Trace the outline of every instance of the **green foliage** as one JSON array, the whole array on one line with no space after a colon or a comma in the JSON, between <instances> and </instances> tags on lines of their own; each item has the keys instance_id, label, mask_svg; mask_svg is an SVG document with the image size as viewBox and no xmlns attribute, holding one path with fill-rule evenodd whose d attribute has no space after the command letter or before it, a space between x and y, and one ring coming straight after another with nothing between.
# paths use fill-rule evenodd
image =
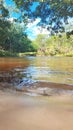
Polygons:
<instances>
[{"instance_id":1,"label":"green foliage","mask_svg":"<svg viewBox=\"0 0 73 130\"><path fill-rule=\"evenodd\" d=\"M10 26L11 28L11 23L8 21L0 19L0 46L2 46L5 42L5 41L8 37Z\"/></svg>"},{"instance_id":2,"label":"green foliage","mask_svg":"<svg viewBox=\"0 0 73 130\"><path fill-rule=\"evenodd\" d=\"M40 17L41 19L40 23L38 25L42 27L42 28L46 26L47 24L47 29L51 31L52 37L48 38L48 36L44 35L38 35L38 36L35 41L31 42L28 38L24 32L25 31L25 27L23 27L24 29L24 31L20 25L19 26L16 19L16 25L14 21L14 23L9 22L7 19L9 16L9 10L8 6L6 7L4 3L4 0L0 0L0 38L0 49L1 47L3 51L0 50L0 55L10 55L8 54L10 53L28 52L35 51L40 55L59 55L57 54L64 55L69 55L73 54L73 37L67 34L68 38L64 33L62 37L56 36L53 35L55 31L55 35L56 34L59 32L64 32L64 29L62 21L64 21L65 24L68 24L68 17L73 17L73 0L49 0L51 1L41 0L37 1L37 0L34 2L38 2L37 6L35 10L31 10L32 5L33 7L34 1L24 0L26 1L22 0L18 1L19 0L11 0L15 2L16 6L16 7L15 11L19 12L20 10L21 15L19 20L17 21L22 22L23 20L26 26L28 19L35 20L35 18ZM9 51L9 53L7 52Z\"/></svg>"},{"instance_id":3,"label":"green foliage","mask_svg":"<svg viewBox=\"0 0 73 130\"><path fill-rule=\"evenodd\" d=\"M18 1L19 0L13 0L16 4L19 9L24 15L22 15L22 19L25 19L25 17L30 18L32 20L33 20L38 17L42 18L41 19L41 22L38 24L42 26L42 27L46 27L44 26L48 25L47 27L48 29L51 28L52 32L51 31L52 35L55 31L57 33L58 31L62 32L62 31L64 32L63 22L65 22L66 25L68 23L67 19L68 21L68 17L73 17L73 0L48 0L50 1L46 0L48 1L44 0L38 0L40 1L35 0L36 3L37 1L39 3L36 8L35 11L32 11L31 9L34 3L34 1L33 0L32 1L32 2L29 0L24 0L26 1L22 0Z\"/></svg>"},{"instance_id":4,"label":"green foliage","mask_svg":"<svg viewBox=\"0 0 73 130\"><path fill-rule=\"evenodd\" d=\"M72 55L73 57L73 36L70 36L70 38L68 40L66 35L64 32L62 36L57 36L59 35L55 36L52 36L48 38L49 37L45 37L45 35L40 35L42 36L39 35L33 43L34 45L34 42L36 46L34 47L39 46L36 48L37 54L38 55L52 55L50 56L57 55L63 55L67 56L65 55L70 56ZM41 38L41 42L40 40Z\"/></svg>"},{"instance_id":5,"label":"green foliage","mask_svg":"<svg viewBox=\"0 0 73 130\"><path fill-rule=\"evenodd\" d=\"M10 50L12 52L23 52L30 51L31 46L31 42L27 37L25 33L24 35L22 28L16 25L12 25L11 28L9 35L7 36L10 36L6 39L4 47L6 47L3 49L8 50Z\"/></svg>"},{"instance_id":6,"label":"green foliage","mask_svg":"<svg viewBox=\"0 0 73 130\"><path fill-rule=\"evenodd\" d=\"M68 23L67 19L68 21L68 17L73 17L73 0L35 0L35 2L38 2L37 6L35 10L31 10L31 9L34 4L34 0L30 1L31 0L11 0L15 3L16 7L16 11L18 9L19 11L17 12L21 12L20 20L19 18L18 21L22 22L23 20L26 24L28 20L28 18L32 20L35 20L35 18L39 17L41 18L41 22L38 24L42 26L42 27L46 27L44 26L48 25L47 28L50 29L51 27L52 33L51 31L52 35L55 31L57 33L59 30L60 32L64 31L63 23L64 21L66 25ZM4 4L3 0L1 0L1 8L0 6L1 11L0 14L1 12L1 17L5 18L6 17L8 16L9 12L9 8L4 6Z\"/></svg>"},{"instance_id":7,"label":"green foliage","mask_svg":"<svg viewBox=\"0 0 73 130\"><path fill-rule=\"evenodd\" d=\"M8 10L4 5L4 1L2 0L0 0L0 18L4 18L8 16L9 15L9 11Z\"/></svg>"},{"instance_id":8,"label":"green foliage","mask_svg":"<svg viewBox=\"0 0 73 130\"><path fill-rule=\"evenodd\" d=\"M8 51L0 50L0 57L14 57L18 56L17 53L12 53Z\"/></svg>"},{"instance_id":9,"label":"green foliage","mask_svg":"<svg viewBox=\"0 0 73 130\"><path fill-rule=\"evenodd\" d=\"M27 56L36 56L37 53L35 52L26 52L22 53L18 53L19 58L20 57Z\"/></svg>"},{"instance_id":10,"label":"green foliage","mask_svg":"<svg viewBox=\"0 0 73 130\"><path fill-rule=\"evenodd\" d=\"M44 48L45 49L46 44L46 40L48 37L48 35L44 34L41 35L40 33L35 40L33 42L34 49L37 51L37 50L41 48L41 49Z\"/></svg>"},{"instance_id":11,"label":"green foliage","mask_svg":"<svg viewBox=\"0 0 73 130\"><path fill-rule=\"evenodd\" d=\"M24 33L25 29L22 29L26 27L21 27L21 25L13 23L11 23L5 20L0 20L0 26L1 24L0 30L1 34L0 39L0 46L3 50L8 51L12 53L19 52L27 52L34 51L34 49L31 42L28 38L26 34Z\"/></svg>"}]
</instances>

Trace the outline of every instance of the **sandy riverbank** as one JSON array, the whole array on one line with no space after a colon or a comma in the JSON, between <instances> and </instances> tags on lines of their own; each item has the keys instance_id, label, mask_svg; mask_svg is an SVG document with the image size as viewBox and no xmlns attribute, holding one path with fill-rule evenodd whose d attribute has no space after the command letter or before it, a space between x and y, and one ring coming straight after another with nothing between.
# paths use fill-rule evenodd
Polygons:
<instances>
[{"instance_id":1,"label":"sandy riverbank","mask_svg":"<svg viewBox=\"0 0 73 130\"><path fill-rule=\"evenodd\" d=\"M0 92L0 130L73 130L73 96L65 95L58 96L46 97L32 97L24 95L22 95L19 93L13 94L15 93L8 93L1 91Z\"/></svg>"}]
</instances>

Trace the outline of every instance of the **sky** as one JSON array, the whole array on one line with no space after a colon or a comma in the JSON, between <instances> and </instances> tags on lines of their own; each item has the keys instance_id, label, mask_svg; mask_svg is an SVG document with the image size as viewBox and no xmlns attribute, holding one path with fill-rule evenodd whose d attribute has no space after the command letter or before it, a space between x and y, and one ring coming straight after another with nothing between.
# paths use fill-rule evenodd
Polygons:
<instances>
[{"instance_id":1,"label":"sky","mask_svg":"<svg viewBox=\"0 0 73 130\"><path fill-rule=\"evenodd\" d=\"M15 3L11 0L5 0L5 3L8 8L10 12L10 14L9 12L10 18L19 18L21 14L19 13L13 12L13 8L14 10L16 6Z\"/></svg>"},{"instance_id":2,"label":"sky","mask_svg":"<svg viewBox=\"0 0 73 130\"><path fill-rule=\"evenodd\" d=\"M27 27L28 37L32 40L34 40L37 36L39 34L49 34L49 32L46 28L42 28L36 25L40 22L40 18L38 18L32 23L30 23L27 25L28 29Z\"/></svg>"},{"instance_id":3,"label":"sky","mask_svg":"<svg viewBox=\"0 0 73 130\"><path fill-rule=\"evenodd\" d=\"M49 34L49 30L48 32L46 28L45 29L41 29L43 28L37 26L37 25L40 21L40 18L36 18L38 19L34 19L36 20L31 23L31 22L28 23L26 32L28 36L31 40L34 40L37 36L39 34ZM14 10L16 6L15 3L11 0L5 0L6 4L8 7L9 8L11 9L10 14L10 18L8 19L12 22L14 18L19 18L21 14L20 12L18 13L13 12L13 9L12 11L11 6ZM32 7L32 11L34 11L38 4L38 2L34 2L33 6ZM22 22L22 24L23 24L23 23Z\"/></svg>"},{"instance_id":4,"label":"sky","mask_svg":"<svg viewBox=\"0 0 73 130\"><path fill-rule=\"evenodd\" d=\"M35 21L32 22L29 20L30 22L27 24L27 29L26 29L26 32L29 38L32 40L34 40L37 37L38 34L48 34L49 36L50 32L47 30L47 25L46 28L41 28L41 27L37 26L38 23L40 22L40 18L36 18ZM16 12L13 12L13 9L15 9L16 6L15 3L13 2L13 0L4 0L6 2L6 4L10 11L10 18L9 19L12 23L14 18L19 18L20 19L21 12L20 11L17 14ZM34 3L31 9L33 12L39 3L38 2L33 2ZM70 19L68 19L69 20L69 24L70 22L72 23L72 27L73 27L73 19L70 18ZM65 25L64 26L66 31L69 30L69 26L68 25L67 26ZM20 24L23 25L23 22ZM12 9L12 8L14 8Z\"/></svg>"}]
</instances>

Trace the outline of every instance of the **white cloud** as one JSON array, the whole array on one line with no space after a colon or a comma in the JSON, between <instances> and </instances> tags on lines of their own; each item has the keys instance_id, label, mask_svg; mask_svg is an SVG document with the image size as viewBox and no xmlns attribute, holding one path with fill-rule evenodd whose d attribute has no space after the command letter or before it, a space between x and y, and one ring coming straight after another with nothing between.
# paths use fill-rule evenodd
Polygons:
<instances>
[{"instance_id":1,"label":"white cloud","mask_svg":"<svg viewBox=\"0 0 73 130\"><path fill-rule=\"evenodd\" d=\"M33 27L31 26L35 26L40 22L40 18L38 18L34 21L29 20L29 22L27 26L29 28Z\"/></svg>"},{"instance_id":2,"label":"white cloud","mask_svg":"<svg viewBox=\"0 0 73 130\"><path fill-rule=\"evenodd\" d=\"M35 19L37 20L31 22L29 19L29 23L28 23L26 32L27 32L29 38L32 40L35 38L37 38L35 37L39 34L50 34L50 33L46 28L42 28L42 27L36 25L40 22L40 18ZM8 19L11 23L13 23L15 18L12 17ZM23 26L24 28L24 23L23 22L20 24L22 28Z\"/></svg>"},{"instance_id":3,"label":"white cloud","mask_svg":"<svg viewBox=\"0 0 73 130\"><path fill-rule=\"evenodd\" d=\"M14 22L14 18L13 17L9 17L11 18L6 19L12 23Z\"/></svg>"},{"instance_id":4,"label":"white cloud","mask_svg":"<svg viewBox=\"0 0 73 130\"><path fill-rule=\"evenodd\" d=\"M43 28L36 25L40 22L40 19L39 18L37 19L33 22L32 23L30 22L27 26L27 33L29 38L33 40L38 34L50 34L50 32L45 28Z\"/></svg>"}]
</instances>

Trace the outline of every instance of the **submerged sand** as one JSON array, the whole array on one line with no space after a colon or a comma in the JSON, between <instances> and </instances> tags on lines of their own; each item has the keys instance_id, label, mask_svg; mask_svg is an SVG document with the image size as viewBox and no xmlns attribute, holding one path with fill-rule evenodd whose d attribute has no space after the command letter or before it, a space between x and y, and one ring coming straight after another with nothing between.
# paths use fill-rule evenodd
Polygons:
<instances>
[{"instance_id":1,"label":"submerged sand","mask_svg":"<svg viewBox=\"0 0 73 130\"><path fill-rule=\"evenodd\" d=\"M71 95L64 95L48 97L42 97L44 96L38 97L33 97L27 96L23 94L17 93L9 93L1 91L0 92L0 130L73 130L73 96Z\"/></svg>"}]
</instances>

